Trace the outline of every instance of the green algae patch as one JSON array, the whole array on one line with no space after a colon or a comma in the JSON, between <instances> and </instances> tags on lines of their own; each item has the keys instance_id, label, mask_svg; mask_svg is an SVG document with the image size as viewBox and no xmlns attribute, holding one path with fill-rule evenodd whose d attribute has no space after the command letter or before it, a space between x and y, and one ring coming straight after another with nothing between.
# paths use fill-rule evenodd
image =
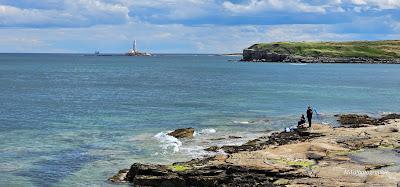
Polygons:
<instances>
[{"instance_id":1,"label":"green algae patch","mask_svg":"<svg viewBox=\"0 0 400 187\"><path fill-rule=\"evenodd\" d=\"M364 151L363 149L359 149L357 150L345 150L331 151L327 154L330 156L345 156L356 153Z\"/></svg>"},{"instance_id":2,"label":"green algae patch","mask_svg":"<svg viewBox=\"0 0 400 187\"><path fill-rule=\"evenodd\" d=\"M309 168L312 170L316 170L320 168L318 165L313 165Z\"/></svg>"},{"instance_id":3,"label":"green algae patch","mask_svg":"<svg viewBox=\"0 0 400 187\"><path fill-rule=\"evenodd\" d=\"M396 147L392 144L383 144L385 145L381 145L377 148L386 149L396 149Z\"/></svg>"},{"instance_id":4,"label":"green algae patch","mask_svg":"<svg viewBox=\"0 0 400 187\"><path fill-rule=\"evenodd\" d=\"M293 166L308 167L310 167L315 164L313 161L291 161L287 162L289 164L287 165Z\"/></svg>"},{"instance_id":5,"label":"green algae patch","mask_svg":"<svg viewBox=\"0 0 400 187\"><path fill-rule=\"evenodd\" d=\"M286 164L290 166L299 167L304 167L309 168L314 165L315 165L315 162L314 161L306 160L298 160L294 161L288 160L281 158L283 159L279 159L275 160L275 162L280 163Z\"/></svg>"},{"instance_id":6,"label":"green algae patch","mask_svg":"<svg viewBox=\"0 0 400 187\"><path fill-rule=\"evenodd\" d=\"M279 179L274 182L272 183L275 185L287 185L291 182L287 179Z\"/></svg>"},{"instance_id":7,"label":"green algae patch","mask_svg":"<svg viewBox=\"0 0 400 187\"><path fill-rule=\"evenodd\" d=\"M183 165L172 165L168 166L169 169L173 171L180 172L187 171L185 170L191 169L187 166Z\"/></svg>"}]
</instances>

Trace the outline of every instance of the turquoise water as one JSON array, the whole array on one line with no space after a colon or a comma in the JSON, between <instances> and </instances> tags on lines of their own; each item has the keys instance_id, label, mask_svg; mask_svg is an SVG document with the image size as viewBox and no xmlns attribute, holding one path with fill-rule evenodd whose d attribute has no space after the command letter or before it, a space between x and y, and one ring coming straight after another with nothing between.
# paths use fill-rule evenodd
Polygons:
<instances>
[{"instance_id":1,"label":"turquoise water","mask_svg":"<svg viewBox=\"0 0 400 187\"><path fill-rule=\"evenodd\" d=\"M400 65L319 64L297 65L273 63L240 63L226 62L240 57L209 56L205 55L169 55L149 57L103 57L76 55L20 54L0 54L0 186L110 186L105 180L120 169L129 167L133 162L169 163L211 154L201 150L211 145L239 144L249 139L265 134L265 130L275 130L296 124L297 119L309 103L313 105L321 115L318 121L334 124L333 114L350 112L365 113L376 115L388 112L400 112ZM164 135L168 131L184 127L193 127L197 130L195 139L180 141ZM244 137L237 140L212 140L210 139L235 135Z\"/></svg>"}]
</instances>

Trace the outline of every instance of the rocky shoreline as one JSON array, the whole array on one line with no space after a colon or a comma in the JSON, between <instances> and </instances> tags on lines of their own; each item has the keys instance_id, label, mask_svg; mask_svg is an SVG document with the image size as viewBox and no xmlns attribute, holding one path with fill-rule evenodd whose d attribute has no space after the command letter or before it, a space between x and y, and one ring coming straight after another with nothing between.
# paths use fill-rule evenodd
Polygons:
<instances>
[{"instance_id":1,"label":"rocky shoreline","mask_svg":"<svg viewBox=\"0 0 400 187\"><path fill-rule=\"evenodd\" d=\"M271 52L259 50L249 49L244 49L243 52L243 57L241 61L250 62L271 62L294 63L342 63L365 64L400 64L400 59L386 59L378 58L356 57L331 57L317 56L319 57L307 56L308 57L301 56L282 54Z\"/></svg>"},{"instance_id":2,"label":"rocky shoreline","mask_svg":"<svg viewBox=\"0 0 400 187\"><path fill-rule=\"evenodd\" d=\"M312 128L295 130L290 132L275 132L268 136L261 137L239 146L226 146L209 148L210 151L220 151L225 153L202 159L196 159L186 162L174 163L170 165L159 165L135 163L128 169L121 170L108 180L113 183L131 183L136 186L395 186L400 184L400 164L384 160L380 163L367 162L354 159L355 154L373 150L384 150L397 155L400 160L400 143L400 115L394 114L387 115L377 119L364 115L347 114L349 115L338 115L338 120L342 125L336 128L326 125L314 124Z\"/></svg>"}]
</instances>

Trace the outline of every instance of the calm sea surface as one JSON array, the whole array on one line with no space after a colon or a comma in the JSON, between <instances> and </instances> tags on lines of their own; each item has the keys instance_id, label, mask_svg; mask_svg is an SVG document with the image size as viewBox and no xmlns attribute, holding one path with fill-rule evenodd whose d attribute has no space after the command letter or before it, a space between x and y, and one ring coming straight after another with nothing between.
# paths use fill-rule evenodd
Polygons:
<instances>
[{"instance_id":1,"label":"calm sea surface","mask_svg":"<svg viewBox=\"0 0 400 187\"><path fill-rule=\"evenodd\" d=\"M211 154L202 150L211 145L238 144L266 133L266 130L278 130L294 125L309 103L319 114L317 122L335 124L334 114L352 112L378 115L383 113L400 111L400 65L318 64L299 65L272 63L239 63L227 62L240 57L231 57L199 55L168 55L149 57L103 57L75 55L21 54L0 54L0 186L112 186L105 180L122 168L128 168L133 162L145 162L165 164ZM194 139L180 141L165 135L168 131L185 127L196 127L196 135ZM242 136L242 139L210 140L230 135Z\"/></svg>"}]
</instances>

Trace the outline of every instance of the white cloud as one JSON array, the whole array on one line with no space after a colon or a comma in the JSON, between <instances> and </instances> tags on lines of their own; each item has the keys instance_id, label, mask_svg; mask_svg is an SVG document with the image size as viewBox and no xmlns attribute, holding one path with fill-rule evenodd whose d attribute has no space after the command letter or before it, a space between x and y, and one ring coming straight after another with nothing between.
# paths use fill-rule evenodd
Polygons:
<instances>
[{"instance_id":1,"label":"white cloud","mask_svg":"<svg viewBox=\"0 0 400 187\"><path fill-rule=\"evenodd\" d=\"M39 1L33 0L0 0L0 27L85 27L104 24L123 24L127 23L133 19L152 23L167 24L173 23L190 24L203 24L201 23L213 24L236 23L235 16L241 15L252 23L259 18L261 19L267 17L271 24L286 23L283 19L289 18L288 20L298 24L307 23L326 23L325 20L332 20L335 15L329 13L339 13L343 15L347 12L361 14L366 11L371 11L391 9L396 9L400 8L400 0L314 0L310 1L302 0L249 0L238 2L239 1L225 0L153 0L149 1L141 0L43 0ZM306 13L309 16L302 19L298 18ZM318 14L323 14L323 18L319 19ZM262 24L267 22L259 21Z\"/></svg>"},{"instance_id":2,"label":"white cloud","mask_svg":"<svg viewBox=\"0 0 400 187\"><path fill-rule=\"evenodd\" d=\"M339 12L345 12L344 6L353 6L353 9L346 9L349 11L353 11L358 12L372 10L377 10L396 9L400 8L400 0L327 0L317 1L295 0L288 0L284 1L278 0L249 0L245 3L233 3L230 1L224 1L223 6L225 9L234 13L239 14L258 13L264 11L272 12L277 11L289 13L288 12L316 13Z\"/></svg>"},{"instance_id":3,"label":"white cloud","mask_svg":"<svg viewBox=\"0 0 400 187\"><path fill-rule=\"evenodd\" d=\"M366 6L371 7L375 7L382 10L383 9L396 9L400 8L400 0L349 0L350 2L356 5Z\"/></svg>"},{"instance_id":4,"label":"white cloud","mask_svg":"<svg viewBox=\"0 0 400 187\"><path fill-rule=\"evenodd\" d=\"M133 39L138 39L139 49L152 52L222 53L227 52L238 52L254 43L278 41L302 41L376 39L393 39L400 36L400 25L393 15L383 13L378 16L356 16L367 10L380 10L398 7L399 1L381 0L314 0L310 1L300 0L250 0L245 3L235 3L225 0L159 0L146 1L132 0L45 0L41 1L29 0L0 0L0 31L0 52L92 52L96 50L103 52L125 52L130 46ZM286 16L295 19L290 22L257 22L258 18L266 15L273 19L275 14L281 19ZM323 19L319 24L302 24L305 19ZM238 14L252 21L235 23ZM200 19L199 23L181 21L193 19ZM142 18L147 16L158 19L150 21ZM234 25L225 25L225 20L232 21ZM161 24L156 21L167 19L171 20ZM343 20L348 13L353 17ZM44 1L49 3L46 6L39 3ZM303 19L302 15L308 16ZM1 3L6 1L10 3Z\"/></svg>"},{"instance_id":5,"label":"white cloud","mask_svg":"<svg viewBox=\"0 0 400 187\"><path fill-rule=\"evenodd\" d=\"M391 25L394 30L395 31L400 33L400 21L396 21L398 22L391 23L393 24Z\"/></svg>"},{"instance_id":6,"label":"white cloud","mask_svg":"<svg viewBox=\"0 0 400 187\"><path fill-rule=\"evenodd\" d=\"M127 22L129 18L128 13L129 12L128 8L118 4L110 4L95 0L70 0L63 3L64 7L59 7L62 9L38 9L22 8L6 5L0 5L0 26L12 27L27 26L41 27L52 26L70 27L89 26L99 24L118 24Z\"/></svg>"},{"instance_id":7,"label":"white cloud","mask_svg":"<svg viewBox=\"0 0 400 187\"><path fill-rule=\"evenodd\" d=\"M231 1L226 1L223 3L223 7L228 10L234 13L247 13L263 11L277 11L294 12L317 13L325 13L327 7L323 5L311 5L307 3L303 2L299 0L289 0L285 1L275 0L250 0L249 2L242 4L244 3L238 3L240 4L229 2Z\"/></svg>"},{"instance_id":8,"label":"white cloud","mask_svg":"<svg viewBox=\"0 0 400 187\"><path fill-rule=\"evenodd\" d=\"M62 28L28 29L17 28L11 29L0 29L0 51L5 52L92 52L98 50L102 52L109 52L122 53L128 50L133 39L137 39L139 48L142 51L170 53L217 53L238 52L254 43L264 42L285 41L327 41L379 39L393 39L400 36L394 33L390 34L384 33L344 33L336 29L348 26L343 24L333 25L320 24L310 25L286 25L264 26L255 26L251 25L243 26L205 25L193 26L187 26L179 24L160 25L138 22L132 22L124 25L98 26L86 28ZM387 22L394 28L399 29L399 23Z\"/></svg>"},{"instance_id":9,"label":"white cloud","mask_svg":"<svg viewBox=\"0 0 400 187\"><path fill-rule=\"evenodd\" d=\"M268 42L279 41L339 41L350 40L354 38L354 34L335 33L334 27L330 25L325 25L319 24L317 25L288 25L272 26L267 30L265 34L265 38L268 38Z\"/></svg>"},{"instance_id":10,"label":"white cloud","mask_svg":"<svg viewBox=\"0 0 400 187\"><path fill-rule=\"evenodd\" d=\"M215 0L188 0L184 1L180 0L163 0L141 1L137 1L121 0L123 4L130 7L133 12L138 8L147 8L151 9L164 10L163 12L151 11L147 12L150 16L154 18L156 17L160 19L167 19L165 18L176 20L184 19L188 19L196 17L204 16L215 13L214 10L218 9L219 5Z\"/></svg>"}]
</instances>

